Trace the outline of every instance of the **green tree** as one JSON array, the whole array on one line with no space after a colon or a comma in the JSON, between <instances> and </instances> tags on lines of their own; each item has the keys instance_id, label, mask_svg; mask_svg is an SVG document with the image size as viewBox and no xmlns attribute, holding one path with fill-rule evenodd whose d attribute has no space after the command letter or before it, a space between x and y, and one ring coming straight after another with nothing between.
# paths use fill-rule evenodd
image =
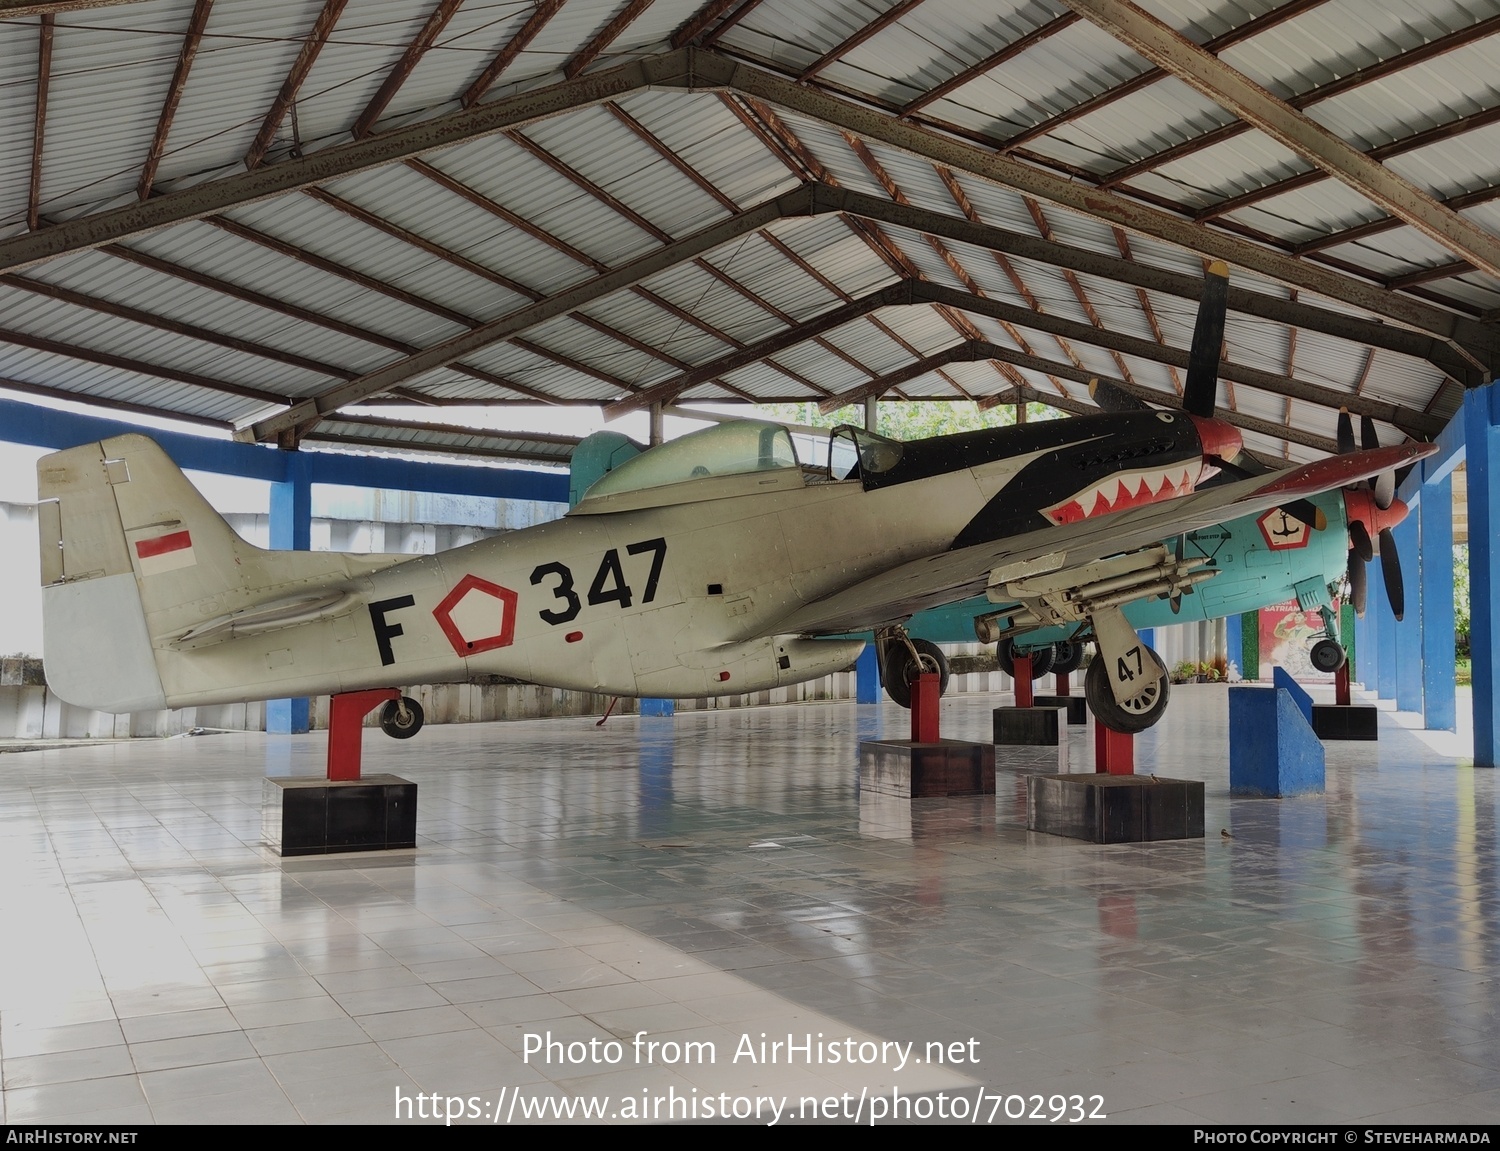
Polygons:
<instances>
[{"instance_id":1,"label":"green tree","mask_svg":"<svg viewBox=\"0 0 1500 1151\"><path fill-rule=\"evenodd\" d=\"M1468 658L1470 645L1470 594L1468 544L1454 545L1453 554L1455 642L1457 655L1461 658Z\"/></svg>"},{"instance_id":2,"label":"green tree","mask_svg":"<svg viewBox=\"0 0 1500 1151\"><path fill-rule=\"evenodd\" d=\"M1011 425L1016 422L1014 405L1002 405L982 411L972 401L893 401L878 404L878 432L905 441L964 431ZM842 424L863 425L863 406L850 404L824 416L815 402L759 405L773 419L815 427L833 427ZM1027 409L1027 417L1030 421L1057 418L1064 414L1042 404L1030 403Z\"/></svg>"}]
</instances>

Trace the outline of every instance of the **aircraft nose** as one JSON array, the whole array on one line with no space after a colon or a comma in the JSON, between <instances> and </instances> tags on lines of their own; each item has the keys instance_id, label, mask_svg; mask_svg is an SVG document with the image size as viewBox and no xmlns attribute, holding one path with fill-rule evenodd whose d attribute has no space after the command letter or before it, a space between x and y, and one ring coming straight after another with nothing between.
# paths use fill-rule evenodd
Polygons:
<instances>
[{"instance_id":1,"label":"aircraft nose","mask_svg":"<svg viewBox=\"0 0 1500 1151\"><path fill-rule=\"evenodd\" d=\"M1408 505L1400 499L1394 499L1389 507L1384 509L1379 508L1370 490L1361 487L1345 489L1343 493L1348 520L1361 522L1371 538L1377 537L1382 530L1394 528L1403 522L1409 511Z\"/></svg>"},{"instance_id":2,"label":"aircraft nose","mask_svg":"<svg viewBox=\"0 0 1500 1151\"><path fill-rule=\"evenodd\" d=\"M1231 460L1243 450L1243 441L1239 429L1219 419L1189 415L1199 435L1204 455L1216 457L1220 460Z\"/></svg>"}]
</instances>

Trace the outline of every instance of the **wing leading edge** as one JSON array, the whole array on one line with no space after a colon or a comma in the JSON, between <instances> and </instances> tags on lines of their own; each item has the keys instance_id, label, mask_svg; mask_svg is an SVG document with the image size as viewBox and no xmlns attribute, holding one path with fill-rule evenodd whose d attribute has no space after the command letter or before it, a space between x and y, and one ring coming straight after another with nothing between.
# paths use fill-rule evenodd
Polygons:
<instances>
[{"instance_id":1,"label":"wing leading edge","mask_svg":"<svg viewBox=\"0 0 1500 1151\"><path fill-rule=\"evenodd\" d=\"M1064 571L1158 542L1166 536L1207 526L1352 483L1432 454L1437 445L1415 443L1329 458L1299 468L1238 481L1177 498L1070 524L972 545L909 562L798 608L772 626L776 633L839 634L898 622L918 611L983 593L995 571L1005 569L1008 579L1022 576L1029 564L1037 571Z\"/></svg>"}]
</instances>

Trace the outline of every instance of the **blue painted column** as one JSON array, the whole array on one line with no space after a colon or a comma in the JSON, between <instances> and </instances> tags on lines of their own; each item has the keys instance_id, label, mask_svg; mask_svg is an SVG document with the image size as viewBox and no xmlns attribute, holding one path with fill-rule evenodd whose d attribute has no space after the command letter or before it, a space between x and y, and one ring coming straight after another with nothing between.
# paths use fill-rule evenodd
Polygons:
<instances>
[{"instance_id":1,"label":"blue painted column","mask_svg":"<svg viewBox=\"0 0 1500 1151\"><path fill-rule=\"evenodd\" d=\"M665 699L646 697L639 698L638 711L640 716L670 717L675 715L675 701L671 699Z\"/></svg>"},{"instance_id":2,"label":"blue painted column","mask_svg":"<svg viewBox=\"0 0 1500 1151\"><path fill-rule=\"evenodd\" d=\"M1154 649L1155 645L1154 635L1155 629L1141 629L1138 633L1140 639L1143 644Z\"/></svg>"},{"instance_id":3,"label":"blue painted column","mask_svg":"<svg viewBox=\"0 0 1500 1151\"><path fill-rule=\"evenodd\" d=\"M1378 654L1374 626L1373 605L1367 596L1365 615L1356 615L1355 668L1350 680L1360 682L1368 690L1373 691L1375 687L1374 671L1378 662Z\"/></svg>"},{"instance_id":4,"label":"blue painted column","mask_svg":"<svg viewBox=\"0 0 1500 1151\"><path fill-rule=\"evenodd\" d=\"M1422 649L1424 605L1421 598L1418 518L1415 511L1393 530L1403 576L1405 605L1403 621L1395 624L1396 697L1398 710L1417 712L1423 711Z\"/></svg>"},{"instance_id":5,"label":"blue painted column","mask_svg":"<svg viewBox=\"0 0 1500 1151\"><path fill-rule=\"evenodd\" d=\"M1495 661L1500 649L1500 622L1494 604L1500 546L1500 402L1500 390L1494 384L1464 393L1463 411L1468 490L1472 687L1475 766L1495 767L1500 733L1500 703L1495 694Z\"/></svg>"},{"instance_id":6,"label":"blue painted column","mask_svg":"<svg viewBox=\"0 0 1500 1151\"><path fill-rule=\"evenodd\" d=\"M1375 690L1378 698L1394 700L1396 696L1396 622L1386 593L1378 553L1368 566L1370 611L1374 618L1375 641L1378 651L1378 659L1375 669Z\"/></svg>"},{"instance_id":7,"label":"blue painted column","mask_svg":"<svg viewBox=\"0 0 1500 1151\"><path fill-rule=\"evenodd\" d=\"M1454 666L1455 623L1453 596L1453 532L1451 475L1445 475L1440 481L1423 484L1421 499L1415 510L1419 526L1423 688L1425 729L1456 731L1456 708Z\"/></svg>"},{"instance_id":8,"label":"blue painted column","mask_svg":"<svg viewBox=\"0 0 1500 1151\"><path fill-rule=\"evenodd\" d=\"M880 703L881 688L876 646L873 642L868 642L856 661L856 701L860 704Z\"/></svg>"},{"instance_id":9,"label":"blue painted column","mask_svg":"<svg viewBox=\"0 0 1500 1151\"><path fill-rule=\"evenodd\" d=\"M311 465L308 457L299 452L283 453L285 464L285 480L271 484L270 507L270 547L274 550L310 550L311 519ZM309 699L271 699L265 704L266 731L272 734L300 734L309 731Z\"/></svg>"},{"instance_id":10,"label":"blue painted column","mask_svg":"<svg viewBox=\"0 0 1500 1151\"><path fill-rule=\"evenodd\" d=\"M1234 664L1244 675L1243 640L1243 615L1234 615L1226 618L1225 622L1226 642L1226 660Z\"/></svg>"}]
</instances>

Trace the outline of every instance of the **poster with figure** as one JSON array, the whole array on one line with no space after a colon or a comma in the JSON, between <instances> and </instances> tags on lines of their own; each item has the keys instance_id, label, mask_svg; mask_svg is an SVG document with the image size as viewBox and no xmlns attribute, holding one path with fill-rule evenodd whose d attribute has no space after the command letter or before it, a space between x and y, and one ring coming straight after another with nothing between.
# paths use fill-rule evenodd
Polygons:
<instances>
[{"instance_id":1,"label":"poster with figure","mask_svg":"<svg viewBox=\"0 0 1500 1151\"><path fill-rule=\"evenodd\" d=\"M1260 660L1260 680L1267 681L1272 679L1272 666L1281 666L1299 682L1333 683L1334 674L1320 672L1313 667L1309 653L1313 644L1324 636L1323 614L1317 610L1303 610L1295 600L1261 609L1259 614ZM1332 609L1337 617L1339 608L1336 600Z\"/></svg>"}]
</instances>

